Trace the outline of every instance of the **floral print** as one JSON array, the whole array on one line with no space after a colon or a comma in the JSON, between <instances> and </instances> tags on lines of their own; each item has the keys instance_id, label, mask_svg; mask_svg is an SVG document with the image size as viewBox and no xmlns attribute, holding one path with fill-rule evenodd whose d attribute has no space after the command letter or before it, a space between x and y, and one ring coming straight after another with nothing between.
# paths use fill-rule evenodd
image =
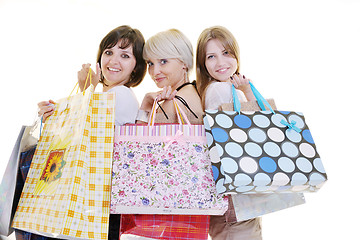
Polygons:
<instances>
[{"instance_id":1,"label":"floral print","mask_svg":"<svg viewBox=\"0 0 360 240\"><path fill-rule=\"evenodd\" d=\"M112 184L111 213L122 213L117 210L120 206L125 207L148 207L162 209L207 209L218 210L219 214L223 213L227 208L227 198L221 195L217 195L215 185L212 174L211 162L208 153L208 149L205 144L198 144L187 141L174 141L170 144L166 145L163 141L117 141L114 145Z\"/></svg>"}]
</instances>

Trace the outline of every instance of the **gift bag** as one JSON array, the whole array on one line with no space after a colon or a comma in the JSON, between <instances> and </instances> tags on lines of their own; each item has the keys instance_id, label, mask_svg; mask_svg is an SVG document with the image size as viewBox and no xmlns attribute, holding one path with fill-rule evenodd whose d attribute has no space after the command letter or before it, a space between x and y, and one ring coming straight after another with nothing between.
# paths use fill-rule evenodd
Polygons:
<instances>
[{"instance_id":1,"label":"gift bag","mask_svg":"<svg viewBox=\"0 0 360 240\"><path fill-rule=\"evenodd\" d=\"M188 122L185 114L181 114L180 110L178 110L179 118L185 119L187 124L153 124L151 120L148 125L137 125L115 126L115 136L112 181L111 213L154 214L168 214L221 215L227 210L227 199L217 194L212 174L210 159L206 143L204 125L192 125ZM150 119L155 119L155 103ZM180 109L175 100L175 110Z\"/></svg>"},{"instance_id":2,"label":"gift bag","mask_svg":"<svg viewBox=\"0 0 360 240\"><path fill-rule=\"evenodd\" d=\"M230 196L232 199L235 215L237 221L244 221L264 215L270 213L286 209L292 207L300 205L305 203L305 198L303 193L260 193L255 194L233 194ZM250 101L248 102L241 102L241 111L260 111L262 107L266 107L262 105L259 106L258 101ZM234 103L228 103L220 106L220 110L225 111L234 111ZM272 99L265 99L275 111L276 109L275 101Z\"/></svg>"},{"instance_id":3,"label":"gift bag","mask_svg":"<svg viewBox=\"0 0 360 240\"><path fill-rule=\"evenodd\" d=\"M114 128L114 93L95 93L93 85L83 92L57 101L54 113L46 121L35 153L14 219L13 227L26 231L51 237L62 238L107 239L110 200L111 176Z\"/></svg>"},{"instance_id":4,"label":"gift bag","mask_svg":"<svg viewBox=\"0 0 360 240\"><path fill-rule=\"evenodd\" d=\"M165 240L180 239L207 240L208 238L209 224L210 216L200 215L148 215L150 214L133 215L121 214L120 239L127 239L134 236L155 239L161 239ZM133 237L128 239L134 239Z\"/></svg>"},{"instance_id":5,"label":"gift bag","mask_svg":"<svg viewBox=\"0 0 360 240\"><path fill-rule=\"evenodd\" d=\"M304 194L300 193L282 193L249 194L241 194L231 195L234 207L234 209L237 221L243 221L262 216L267 214L286 209L292 207L300 205L305 203Z\"/></svg>"},{"instance_id":6,"label":"gift bag","mask_svg":"<svg viewBox=\"0 0 360 240\"><path fill-rule=\"evenodd\" d=\"M313 192L318 190L328 179L309 129L302 113L298 112L273 110L269 103L264 99L251 82L250 84L254 94L257 99L262 111L240 111L240 101L234 96L235 111L206 110L206 115L204 119L216 186L218 193L260 193L283 192ZM265 104L269 110L264 109Z\"/></svg>"},{"instance_id":7,"label":"gift bag","mask_svg":"<svg viewBox=\"0 0 360 240\"><path fill-rule=\"evenodd\" d=\"M25 130L26 126L22 126L11 155L3 176L0 187L0 234L2 235L9 236L13 231L11 225L15 212L20 197L22 186L18 189L16 184L17 182L19 165L20 145L23 134Z\"/></svg>"}]
</instances>

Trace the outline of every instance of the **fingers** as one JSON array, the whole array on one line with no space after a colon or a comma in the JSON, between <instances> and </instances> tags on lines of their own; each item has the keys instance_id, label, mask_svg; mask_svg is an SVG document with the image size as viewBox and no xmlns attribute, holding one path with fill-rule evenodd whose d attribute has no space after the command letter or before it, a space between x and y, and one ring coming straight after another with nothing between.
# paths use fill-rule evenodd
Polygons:
<instances>
[{"instance_id":1,"label":"fingers","mask_svg":"<svg viewBox=\"0 0 360 240\"><path fill-rule=\"evenodd\" d=\"M90 86L90 82L89 80L85 87L85 84L88 76L88 72L91 71L91 64L89 63L85 64L82 64L82 67L80 71L78 71L78 83L81 90L82 91L89 87ZM93 72L91 72L92 76L92 79L96 78L95 77ZM97 85L93 83L98 81L99 80L94 81L93 79L92 82L95 86Z\"/></svg>"},{"instance_id":2,"label":"fingers","mask_svg":"<svg viewBox=\"0 0 360 240\"><path fill-rule=\"evenodd\" d=\"M170 100L174 98L177 92L175 89L173 92L171 86L166 86L166 88L165 86L159 95L158 98L159 102L161 100Z\"/></svg>"},{"instance_id":3,"label":"fingers","mask_svg":"<svg viewBox=\"0 0 360 240\"><path fill-rule=\"evenodd\" d=\"M42 122L44 123L47 119L47 118L53 114L53 110L52 112L44 113L42 116Z\"/></svg>"},{"instance_id":4,"label":"fingers","mask_svg":"<svg viewBox=\"0 0 360 240\"><path fill-rule=\"evenodd\" d=\"M233 74L230 78L230 82L236 87L234 88L244 87L249 84L250 79L246 78L245 75L241 75L240 73L237 73Z\"/></svg>"},{"instance_id":5,"label":"fingers","mask_svg":"<svg viewBox=\"0 0 360 240\"><path fill-rule=\"evenodd\" d=\"M96 70L95 74L92 70L92 84L96 87L100 80L101 76L101 70L100 65L98 62L96 65Z\"/></svg>"},{"instance_id":6,"label":"fingers","mask_svg":"<svg viewBox=\"0 0 360 240\"><path fill-rule=\"evenodd\" d=\"M38 104L39 109L38 114L39 117L42 116L43 120L44 123L45 121L48 117L54 113L55 107L55 102L52 100L48 100L50 101L43 101L39 103Z\"/></svg>"},{"instance_id":7,"label":"fingers","mask_svg":"<svg viewBox=\"0 0 360 240\"><path fill-rule=\"evenodd\" d=\"M99 80L100 78L101 70L100 65L98 62L96 65L96 76Z\"/></svg>"},{"instance_id":8,"label":"fingers","mask_svg":"<svg viewBox=\"0 0 360 240\"><path fill-rule=\"evenodd\" d=\"M175 98L176 94L177 94L177 90L174 90L170 95L169 99L171 99Z\"/></svg>"}]
</instances>

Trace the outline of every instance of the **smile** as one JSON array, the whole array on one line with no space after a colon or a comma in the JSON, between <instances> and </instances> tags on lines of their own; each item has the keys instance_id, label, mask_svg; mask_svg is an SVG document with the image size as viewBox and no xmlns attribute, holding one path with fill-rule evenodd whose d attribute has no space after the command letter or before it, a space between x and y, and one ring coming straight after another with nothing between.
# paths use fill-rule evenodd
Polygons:
<instances>
[{"instance_id":1,"label":"smile","mask_svg":"<svg viewBox=\"0 0 360 240\"><path fill-rule=\"evenodd\" d=\"M216 72L221 73L223 73L227 71L229 69L227 68L223 68L216 70Z\"/></svg>"},{"instance_id":2,"label":"smile","mask_svg":"<svg viewBox=\"0 0 360 240\"><path fill-rule=\"evenodd\" d=\"M157 82L161 81L165 79L165 77L157 77L159 78L155 78L156 83Z\"/></svg>"},{"instance_id":3,"label":"smile","mask_svg":"<svg viewBox=\"0 0 360 240\"><path fill-rule=\"evenodd\" d=\"M116 72L120 72L121 70L120 69L108 67L107 69L110 71Z\"/></svg>"}]
</instances>

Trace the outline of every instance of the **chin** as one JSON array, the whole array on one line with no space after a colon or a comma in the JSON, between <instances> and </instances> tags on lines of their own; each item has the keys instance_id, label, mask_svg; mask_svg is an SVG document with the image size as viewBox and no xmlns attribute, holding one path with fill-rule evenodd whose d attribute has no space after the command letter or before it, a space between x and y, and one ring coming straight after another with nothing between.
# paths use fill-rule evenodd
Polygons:
<instances>
[{"instance_id":1,"label":"chin","mask_svg":"<svg viewBox=\"0 0 360 240\"><path fill-rule=\"evenodd\" d=\"M162 89L164 86L162 83L156 83L155 81L155 83L157 87Z\"/></svg>"}]
</instances>

